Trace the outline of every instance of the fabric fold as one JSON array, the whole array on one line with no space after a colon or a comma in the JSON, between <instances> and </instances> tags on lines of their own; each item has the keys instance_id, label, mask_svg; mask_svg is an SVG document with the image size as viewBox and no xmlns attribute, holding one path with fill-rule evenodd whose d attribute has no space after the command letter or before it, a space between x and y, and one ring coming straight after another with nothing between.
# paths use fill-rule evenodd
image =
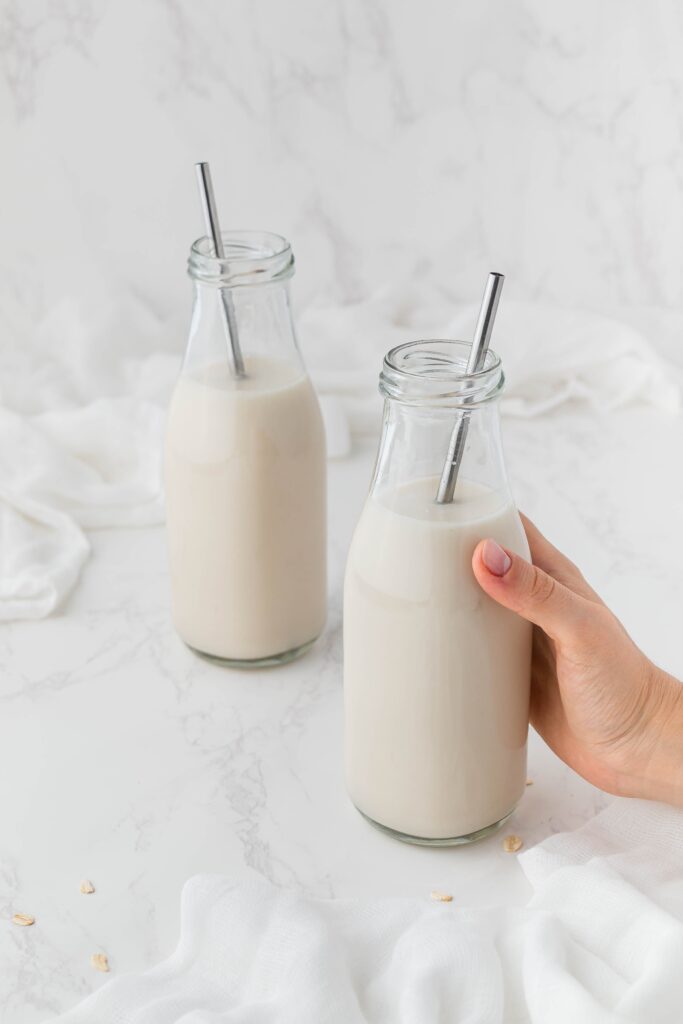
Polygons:
<instances>
[{"instance_id":1,"label":"fabric fold","mask_svg":"<svg viewBox=\"0 0 683 1024\"><path fill-rule=\"evenodd\" d=\"M554 835L520 857L520 863L535 891L526 907L512 910L464 908L456 891L453 903L436 905L427 899L315 900L260 880L236 885L222 876L198 876L187 881L182 894L181 937L176 951L167 961L145 973L111 980L77 1008L57 1018L52 1024L201 1024L236 1021L242 1024L429 1024L448 1020L476 1024L576 1024L611 1024L615 1021L673 1024L680 1020L680 965L683 954L683 811L633 800L616 800L579 831Z\"/></svg>"}]
</instances>

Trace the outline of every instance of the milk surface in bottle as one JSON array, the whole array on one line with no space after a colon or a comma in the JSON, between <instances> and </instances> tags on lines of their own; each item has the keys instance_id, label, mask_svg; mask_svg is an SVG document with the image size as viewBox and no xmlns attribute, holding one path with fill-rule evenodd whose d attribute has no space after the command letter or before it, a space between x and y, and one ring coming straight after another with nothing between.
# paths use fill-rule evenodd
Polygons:
<instances>
[{"instance_id":1,"label":"milk surface in bottle","mask_svg":"<svg viewBox=\"0 0 683 1024\"><path fill-rule=\"evenodd\" d=\"M400 838L434 844L465 842L494 830L513 810L525 788L531 637L530 625L491 600L477 585L470 564L478 541L489 536L524 557L529 557L526 538L507 485L500 446L496 400L502 386L502 374L496 354L489 352L484 373L472 384L465 374L468 345L435 341L402 346L387 355L380 383L386 399L384 429L373 484L353 537L346 569L344 604L345 749L347 785L353 801L366 818ZM452 504L437 504L435 498L449 437L465 394L470 405L468 442Z\"/></svg>"},{"instance_id":2,"label":"milk surface in bottle","mask_svg":"<svg viewBox=\"0 0 683 1024\"><path fill-rule=\"evenodd\" d=\"M189 266L197 290L187 358L171 399L166 436L165 469L168 538L174 623L182 639L198 652L235 664L253 665L285 662L305 650L319 636L325 621L326 583L326 473L324 432L317 398L298 352L289 309L287 281L293 272L292 250L283 238L254 232L224 234L225 260L213 259L207 238L194 243ZM231 289L247 376L238 379L232 370L221 313L219 284Z\"/></svg>"}]
</instances>

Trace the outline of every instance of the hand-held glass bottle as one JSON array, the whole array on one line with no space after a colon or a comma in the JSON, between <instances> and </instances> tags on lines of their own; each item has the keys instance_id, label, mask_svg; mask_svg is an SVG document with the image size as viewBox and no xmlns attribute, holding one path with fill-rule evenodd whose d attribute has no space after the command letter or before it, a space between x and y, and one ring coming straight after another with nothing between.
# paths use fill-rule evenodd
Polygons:
<instances>
[{"instance_id":1,"label":"hand-held glass bottle","mask_svg":"<svg viewBox=\"0 0 683 1024\"><path fill-rule=\"evenodd\" d=\"M323 630L326 600L326 473L324 432L318 402L297 348L289 303L288 282L295 269L290 245L279 236L258 232L224 232L225 259L215 259L210 241L203 237L190 248L189 271L195 285L195 301L187 353L169 410L165 457L167 520L174 622L182 639L197 652L238 665L262 665L289 660L309 647ZM229 288L247 373L243 379L235 377L219 290Z\"/></svg>"},{"instance_id":2,"label":"hand-held glass bottle","mask_svg":"<svg viewBox=\"0 0 683 1024\"><path fill-rule=\"evenodd\" d=\"M528 559L526 538L507 483L500 440L497 400L504 382L500 362L491 350L481 371L467 376L468 343L449 341L410 342L387 353L379 384L385 399L384 425L373 482L350 547L345 578L344 618L345 749L347 784L353 802L368 819L399 838L420 843L447 844L471 841L495 829L511 813L525 789L531 634L530 625L483 594L474 577L470 561L477 543L488 536ZM452 430L463 411L469 418L467 441L452 503L438 505L435 499Z\"/></svg>"}]
</instances>

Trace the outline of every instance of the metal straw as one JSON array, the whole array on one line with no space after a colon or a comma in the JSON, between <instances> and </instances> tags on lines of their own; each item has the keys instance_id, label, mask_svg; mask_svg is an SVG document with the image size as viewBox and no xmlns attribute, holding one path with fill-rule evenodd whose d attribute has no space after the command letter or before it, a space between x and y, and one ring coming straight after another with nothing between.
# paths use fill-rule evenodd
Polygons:
<instances>
[{"instance_id":1,"label":"metal straw","mask_svg":"<svg viewBox=\"0 0 683 1024\"><path fill-rule=\"evenodd\" d=\"M213 242L214 256L218 259L225 259L225 254L213 189L209 165L207 162L198 162L195 167L205 221L207 230ZM220 307L232 370L235 377L242 378L246 376L245 368L240 346L238 329L232 296L228 288L220 288Z\"/></svg>"},{"instance_id":2,"label":"metal straw","mask_svg":"<svg viewBox=\"0 0 683 1024\"><path fill-rule=\"evenodd\" d=\"M488 277L466 369L467 376L483 369L496 315L500 295L504 281L504 275L492 271ZM450 438L449 447L435 501L440 504L452 502L467 437L471 412L467 410L462 410Z\"/></svg>"}]
</instances>

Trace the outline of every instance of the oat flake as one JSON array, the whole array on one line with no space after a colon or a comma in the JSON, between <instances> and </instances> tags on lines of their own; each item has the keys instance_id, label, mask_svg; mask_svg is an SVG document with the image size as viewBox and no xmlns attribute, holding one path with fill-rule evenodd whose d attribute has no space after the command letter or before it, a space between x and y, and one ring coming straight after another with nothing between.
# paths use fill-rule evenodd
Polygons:
<instances>
[{"instance_id":1,"label":"oat flake","mask_svg":"<svg viewBox=\"0 0 683 1024\"><path fill-rule=\"evenodd\" d=\"M433 889L430 894L432 900L439 902L447 903L452 902L453 896L447 893L438 891Z\"/></svg>"},{"instance_id":2,"label":"oat flake","mask_svg":"<svg viewBox=\"0 0 683 1024\"><path fill-rule=\"evenodd\" d=\"M517 835L512 834L505 837L503 841L503 849L508 853L514 853L521 849L523 845L523 840Z\"/></svg>"},{"instance_id":3,"label":"oat flake","mask_svg":"<svg viewBox=\"0 0 683 1024\"><path fill-rule=\"evenodd\" d=\"M91 965L97 970L101 972L109 972L110 969L108 959L106 955L102 953L98 953L91 956Z\"/></svg>"},{"instance_id":4,"label":"oat flake","mask_svg":"<svg viewBox=\"0 0 683 1024\"><path fill-rule=\"evenodd\" d=\"M33 916L21 913L15 913L12 918L12 922L16 925L23 927L27 927L31 926L35 923L35 919Z\"/></svg>"}]
</instances>

